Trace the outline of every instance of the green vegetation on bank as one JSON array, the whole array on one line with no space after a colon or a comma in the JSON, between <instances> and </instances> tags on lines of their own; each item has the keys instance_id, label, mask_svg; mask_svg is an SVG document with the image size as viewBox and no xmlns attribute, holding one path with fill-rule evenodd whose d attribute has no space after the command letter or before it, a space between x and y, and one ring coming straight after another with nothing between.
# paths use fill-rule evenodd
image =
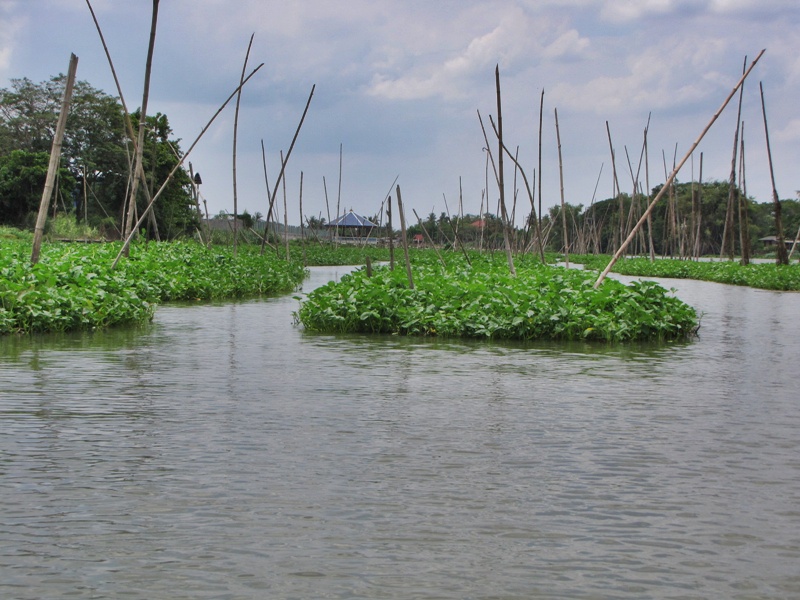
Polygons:
<instances>
[{"instance_id":1,"label":"green vegetation on bank","mask_svg":"<svg viewBox=\"0 0 800 600\"><path fill-rule=\"evenodd\" d=\"M280 261L273 255L260 256L257 247L242 247L235 259L230 248L207 248L192 242L136 244L131 247L130 259L122 260L114 271L109 268L121 244L83 244L69 243L44 245L39 264L30 266L30 243L0 238L0 334L82 330L145 322L152 319L156 303L170 301L187 301L240 298L290 292L302 282L306 272L300 263Z\"/></svg>"},{"instance_id":2,"label":"green vegetation on bank","mask_svg":"<svg viewBox=\"0 0 800 600\"><path fill-rule=\"evenodd\" d=\"M700 280L765 289L783 291L800 291L800 263L779 266L773 263L741 265L737 262L725 261L698 261L667 259L658 259L652 262L646 258L628 258L617 261L612 270L619 274L633 276ZM571 262L584 265L586 269L603 270L611 258L607 255L576 255L570 257Z\"/></svg>"},{"instance_id":3,"label":"green vegetation on bank","mask_svg":"<svg viewBox=\"0 0 800 600\"><path fill-rule=\"evenodd\" d=\"M597 291L592 288L596 275L587 272L542 265L531 260L518 266L516 278L509 274L503 260L474 255L471 267L454 255L448 255L448 269L443 269L434 256L420 254L413 264L415 289L410 289L404 269L378 268L370 278L363 269L313 291L306 297L296 314L297 321L310 331L340 333L375 333L407 335L531 340L535 339L623 341L676 339L688 337L697 328L697 315L693 309L652 281L628 285L608 279Z\"/></svg>"}]
</instances>

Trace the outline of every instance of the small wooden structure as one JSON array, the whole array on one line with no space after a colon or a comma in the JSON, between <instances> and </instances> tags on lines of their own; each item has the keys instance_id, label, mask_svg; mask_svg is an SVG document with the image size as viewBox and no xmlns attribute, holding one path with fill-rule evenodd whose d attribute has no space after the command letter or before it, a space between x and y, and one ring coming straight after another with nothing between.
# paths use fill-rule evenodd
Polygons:
<instances>
[{"instance_id":1,"label":"small wooden structure","mask_svg":"<svg viewBox=\"0 0 800 600\"><path fill-rule=\"evenodd\" d=\"M763 244L765 248L773 248L778 245L778 241L776 236L767 236L759 239L759 241ZM784 243L789 250L792 247L794 240L793 238L785 238Z\"/></svg>"}]
</instances>

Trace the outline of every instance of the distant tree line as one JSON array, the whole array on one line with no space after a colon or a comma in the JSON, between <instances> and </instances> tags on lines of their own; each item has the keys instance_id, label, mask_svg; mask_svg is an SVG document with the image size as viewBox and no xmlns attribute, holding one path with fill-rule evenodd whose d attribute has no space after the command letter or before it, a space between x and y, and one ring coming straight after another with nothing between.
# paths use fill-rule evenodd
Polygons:
<instances>
[{"instance_id":1,"label":"distant tree line","mask_svg":"<svg viewBox=\"0 0 800 600\"><path fill-rule=\"evenodd\" d=\"M650 248L650 238L652 234L653 252L659 256L687 257L695 255L718 255L722 254L730 189L729 182L716 181L701 184L676 183L654 209L649 227L644 225L628 250L632 254L648 255ZM621 234L626 235L643 213L648 198L639 195L634 202L629 194L596 202L589 206L565 204L570 251L578 254L597 253L613 253L619 247ZM748 243L755 254L766 249L760 239L775 235L774 202L757 203L749 197L744 215L746 238L739 237L740 215L736 212L735 231L731 233L737 255L741 252L741 242ZM564 251L560 207L552 207L543 220L543 231L547 231L547 248L556 251ZM784 231L787 240L793 240L800 224L800 201L796 199L781 200ZM652 197L660 190L659 186L652 190Z\"/></svg>"},{"instance_id":2,"label":"distant tree line","mask_svg":"<svg viewBox=\"0 0 800 600\"><path fill-rule=\"evenodd\" d=\"M129 193L131 166L134 154L124 123L122 106L118 99L94 88L85 81L78 81L75 86L62 149L61 161L51 211L66 213L99 229L109 237L118 237ZM33 226L44 186L51 148L66 79L63 74L36 84L27 78L11 79L9 88L0 89L0 224L26 228ZM173 239L193 232L199 221L194 205L189 174L180 168L171 183L154 206L155 222L161 239ZM179 140L172 139L173 133L166 115L159 113L148 117L144 149L144 168L151 191L158 189L181 156ZM140 114L138 110L131 114L134 130L138 128ZM138 210L143 210L146 204L143 192L136 200Z\"/></svg>"}]
</instances>

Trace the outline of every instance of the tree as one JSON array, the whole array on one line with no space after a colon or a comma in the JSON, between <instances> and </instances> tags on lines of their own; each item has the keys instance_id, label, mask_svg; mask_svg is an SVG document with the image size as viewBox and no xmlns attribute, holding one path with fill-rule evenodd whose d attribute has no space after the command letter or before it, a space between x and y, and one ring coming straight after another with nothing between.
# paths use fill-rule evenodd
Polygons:
<instances>
[{"instance_id":1,"label":"tree","mask_svg":"<svg viewBox=\"0 0 800 600\"><path fill-rule=\"evenodd\" d=\"M22 228L32 226L40 203L45 182L50 158L49 152L33 152L21 150L14 150L5 155L0 155L0 223ZM57 198L65 202L71 202L71 193L75 186L75 180L68 168L62 167L58 174Z\"/></svg>"},{"instance_id":2,"label":"tree","mask_svg":"<svg viewBox=\"0 0 800 600\"><path fill-rule=\"evenodd\" d=\"M155 216L162 236L169 239L192 234L199 223L197 212L191 194L192 183L189 175L185 169L179 169L154 206ZM179 161L181 153L178 140L171 140L172 131L167 116L160 112L148 117L144 140L143 168L147 177L150 191L152 196ZM137 109L131 116L134 130L138 129L140 113ZM146 207L146 200L143 193L137 200L140 211Z\"/></svg>"},{"instance_id":3,"label":"tree","mask_svg":"<svg viewBox=\"0 0 800 600\"><path fill-rule=\"evenodd\" d=\"M129 183L133 147L125 131L122 107L118 99L94 88L85 81L78 81L75 86L62 149L62 164L65 172L59 179L59 189L64 201L63 206L80 218L86 216L92 225L99 225L111 220L117 223L121 221ZM37 84L26 78L12 80L9 88L0 90L0 164L5 165L3 182L0 186L0 205L10 208L0 215L0 222L22 224L29 207L26 193L36 180L32 169L37 163L33 156L10 156L15 150L31 155L41 152L49 153L57 121L66 77L59 75ZM172 238L193 232L198 219L192 208L191 187L188 175L181 168L169 187L155 205L155 213L163 237ZM145 139L145 172L148 176L151 188L157 189L177 162L180 149L177 141L171 139L172 132L166 115L157 114L147 119L148 135ZM131 115L138 126L138 112ZM140 208L144 208L144 200L139 198ZM18 182L9 181L15 177L22 177ZM44 179L38 191L40 198Z\"/></svg>"}]
</instances>

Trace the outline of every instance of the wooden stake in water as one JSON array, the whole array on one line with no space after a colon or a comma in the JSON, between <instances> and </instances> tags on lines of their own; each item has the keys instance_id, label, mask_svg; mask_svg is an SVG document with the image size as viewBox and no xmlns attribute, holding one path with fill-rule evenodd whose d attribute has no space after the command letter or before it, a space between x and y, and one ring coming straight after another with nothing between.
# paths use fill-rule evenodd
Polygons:
<instances>
[{"instance_id":1,"label":"wooden stake in water","mask_svg":"<svg viewBox=\"0 0 800 600\"><path fill-rule=\"evenodd\" d=\"M446 264L443 258L439 252L430 236L421 219L414 208L412 210L418 221L418 223L425 236L426 239L436 254L444 269L446 269Z\"/></svg>"},{"instance_id":2,"label":"wooden stake in water","mask_svg":"<svg viewBox=\"0 0 800 600\"><path fill-rule=\"evenodd\" d=\"M501 93L499 73L499 65L497 65L495 73L496 85L497 113L497 134L499 147L498 168L498 182L500 201L501 215L503 223L504 242L509 270L512 276L516 276L516 270L514 264L511 245L510 232L511 227L505 201L505 194L503 160L504 149L503 138Z\"/></svg>"},{"instance_id":3,"label":"wooden stake in water","mask_svg":"<svg viewBox=\"0 0 800 600\"><path fill-rule=\"evenodd\" d=\"M157 26L159 0L153 0L152 16L149 42L145 70L145 77L143 89L143 97L140 112L140 116L134 166L134 175L142 169L143 162L144 140L152 65ZM127 238L133 230L133 224L139 180L135 175L132 181L130 201L125 225L124 234ZM124 250L127 254L127 244Z\"/></svg>"},{"instance_id":4,"label":"wooden stake in water","mask_svg":"<svg viewBox=\"0 0 800 600\"><path fill-rule=\"evenodd\" d=\"M234 116L233 144L232 155L232 172L233 194L233 211L234 215L233 228L233 252L234 258L237 254L238 244L238 206L237 183L237 142L240 105L242 90L241 84L242 84L246 75L246 71L254 36L254 34L251 34L244 61L240 78L240 85L236 100Z\"/></svg>"},{"instance_id":5,"label":"wooden stake in water","mask_svg":"<svg viewBox=\"0 0 800 600\"><path fill-rule=\"evenodd\" d=\"M563 172L562 151L557 108L554 109L558 151L560 186L560 192L562 216L562 228L565 262L565 266L569 269L569 246L567 220L566 213L564 193L564 183Z\"/></svg>"},{"instance_id":6,"label":"wooden stake in water","mask_svg":"<svg viewBox=\"0 0 800 600\"><path fill-rule=\"evenodd\" d=\"M392 221L391 196L389 195L387 199L387 205L386 209L388 224L389 245L390 263L390 270L394 271L395 266L394 243L394 237Z\"/></svg>"},{"instance_id":7,"label":"wooden stake in water","mask_svg":"<svg viewBox=\"0 0 800 600\"><path fill-rule=\"evenodd\" d=\"M765 104L764 97L763 84L759 83L766 142L767 151L772 187L777 242L776 251L776 264L781 265L788 265L788 256L785 241L782 222L782 208L776 187L772 157L771 153Z\"/></svg>"},{"instance_id":8,"label":"wooden stake in water","mask_svg":"<svg viewBox=\"0 0 800 600\"><path fill-rule=\"evenodd\" d=\"M403 246L407 276L410 289L414 289L414 285L408 248L408 244L404 212L399 183L396 188L398 210L401 226L401 237Z\"/></svg>"}]
</instances>

